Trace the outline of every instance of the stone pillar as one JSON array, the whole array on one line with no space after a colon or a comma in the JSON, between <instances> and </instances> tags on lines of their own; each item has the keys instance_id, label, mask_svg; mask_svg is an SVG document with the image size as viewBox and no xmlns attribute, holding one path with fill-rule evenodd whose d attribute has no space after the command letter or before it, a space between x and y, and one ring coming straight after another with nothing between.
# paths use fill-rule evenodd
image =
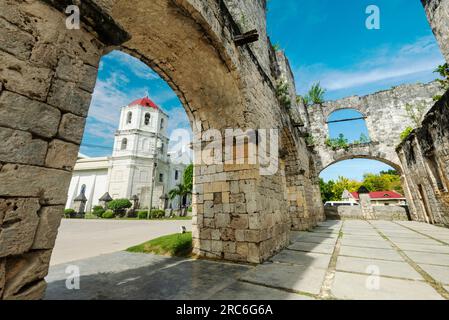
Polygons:
<instances>
[{"instance_id":1,"label":"stone pillar","mask_svg":"<svg viewBox=\"0 0 449 320\"><path fill-rule=\"evenodd\" d=\"M103 41L86 29L68 30L65 24L66 15L41 1L5 1L0 1L0 23L1 27L0 58L0 154L0 299L37 299L43 296L46 285L44 278L47 273L51 253L66 200L73 167L76 161L92 92L94 88L99 60L104 48ZM83 15L82 19L95 20L104 13L100 13L93 19Z\"/></svg>"},{"instance_id":2,"label":"stone pillar","mask_svg":"<svg viewBox=\"0 0 449 320\"><path fill-rule=\"evenodd\" d=\"M73 210L75 210L77 219L78 218L84 218L85 214L85 209L87 201L87 199L85 196L84 192L82 191L79 196L77 196L74 200Z\"/></svg>"},{"instance_id":3,"label":"stone pillar","mask_svg":"<svg viewBox=\"0 0 449 320\"><path fill-rule=\"evenodd\" d=\"M369 220L375 219L374 210L372 206L371 200L370 196L369 191L366 187L362 186L358 191L362 213L363 218Z\"/></svg>"}]
</instances>

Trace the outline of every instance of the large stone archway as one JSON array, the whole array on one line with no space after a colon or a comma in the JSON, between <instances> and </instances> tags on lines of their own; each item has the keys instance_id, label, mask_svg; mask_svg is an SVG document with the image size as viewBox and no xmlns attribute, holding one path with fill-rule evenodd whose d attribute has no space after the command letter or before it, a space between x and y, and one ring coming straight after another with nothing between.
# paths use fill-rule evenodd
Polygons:
<instances>
[{"instance_id":1,"label":"large stone archway","mask_svg":"<svg viewBox=\"0 0 449 320\"><path fill-rule=\"evenodd\" d=\"M289 229L306 229L314 226L323 216L315 171L297 124L298 108L293 102L288 106L282 103L288 94L290 101L295 101L293 77L283 53L275 53L266 35L265 14L265 1L251 1L241 9L224 0L214 2L157 0L153 1L80 1L81 29L70 30L66 28L64 10L70 1L39 0L23 2L7 0L0 3L0 22L4 25L0 50L0 133L4 141L0 150L0 297L6 299L40 298L45 290L45 277L66 197L68 186L81 141L100 58L112 49L120 49L140 59L163 77L180 97L197 136L207 129L215 129L221 133L226 129L278 129L287 140L272 156L276 158L278 150L283 163L272 175L260 175L260 165L212 164L198 164L195 169L193 206L194 250L198 256L244 262L260 263L289 244ZM244 10L253 27L259 31L260 40L252 44L235 43L236 37L247 31L239 24L240 10ZM280 99L277 88L280 82L288 84L290 92Z\"/></svg>"},{"instance_id":2,"label":"large stone archway","mask_svg":"<svg viewBox=\"0 0 449 320\"><path fill-rule=\"evenodd\" d=\"M443 92L436 81L428 84L402 85L388 90L361 97L355 96L333 101L326 102L321 105L314 105L307 109L308 119L308 126L314 145L313 151L318 173L332 164L340 161L357 158L364 158L378 160L386 163L400 171L401 163L396 152L396 147L401 141L401 133L408 127L416 126L412 121L406 110L406 104L413 105L424 103L429 110L433 104L433 97ZM329 126L327 121L332 113L344 109L352 109L358 111L364 116L371 143L350 145L345 149L336 149L326 145L326 140L329 136Z\"/></svg>"}]
</instances>

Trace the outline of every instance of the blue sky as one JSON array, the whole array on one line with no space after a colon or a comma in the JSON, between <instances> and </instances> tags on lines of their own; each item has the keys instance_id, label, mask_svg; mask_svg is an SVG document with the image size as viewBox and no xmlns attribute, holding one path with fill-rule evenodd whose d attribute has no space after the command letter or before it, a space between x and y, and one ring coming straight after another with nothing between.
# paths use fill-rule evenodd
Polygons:
<instances>
[{"instance_id":1,"label":"blue sky","mask_svg":"<svg viewBox=\"0 0 449 320\"><path fill-rule=\"evenodd\" d=\"M351 95L363 95L405 83L426 82L436 79L433 69L444 61L430 28L419 0L269 0L268 29L272 42L279 45L286 52L295 75L298 94L304 94L312 83L319 81L323 87L327 89L326 100L332 100ZM179 100L167 84L141 62L125 54L115 51L102 58L97 82L91 105L81 152L90 156L103 156L111 154L114 134L118 121L120 107L147 94L170 115L170 131L176 128L189 128L187 117ZM323 179L334 179L343 174L352 178L361 179L364 173L385 170L388 166L368 160L351 160L337 164L322 172ZM381 30L367 30L364 22L368 16L365 12L367 5L376 4L380 8ZM352 132L347 129L355 123L337 127L336 131L342 131L348 138Z\"/></svg>"}]
</instances>

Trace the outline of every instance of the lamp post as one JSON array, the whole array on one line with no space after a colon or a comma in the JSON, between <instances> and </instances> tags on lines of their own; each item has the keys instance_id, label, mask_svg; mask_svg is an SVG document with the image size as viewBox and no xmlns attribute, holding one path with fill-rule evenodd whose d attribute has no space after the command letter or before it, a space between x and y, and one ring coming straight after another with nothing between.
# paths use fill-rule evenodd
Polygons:
<instances>
[{"instance_id":1,"label":"lamp post","mask_svg":"<svg viewBox=\"0 0 449 320\"><path fill-rule=\"evenodd\" d=\"M156 132L155 137L154 149L153 154L153 159L152 178L151 184L150 199L149 206L147 214L147 220L149 220L152 208L153 202L153 198L155 182L155 172L158 165L157 162L157 151L158 147L157 145L159 138L159 134L160 133Z\"/></svg>"},{"instance_id":2,"label":"lamp post","mask_svg":"<svg viewBox=\"0 0 449 320\"><path fill-rule=\"evenodd\" d=\"M154 160L152 172L152 182L151 186L150 197L149 208L147 214L147 221L150 217L150 214L152 209L153 199L153 193L155 182L155 171L157 167L157 163L155 159Z\"/></svg>"}]
</instances>

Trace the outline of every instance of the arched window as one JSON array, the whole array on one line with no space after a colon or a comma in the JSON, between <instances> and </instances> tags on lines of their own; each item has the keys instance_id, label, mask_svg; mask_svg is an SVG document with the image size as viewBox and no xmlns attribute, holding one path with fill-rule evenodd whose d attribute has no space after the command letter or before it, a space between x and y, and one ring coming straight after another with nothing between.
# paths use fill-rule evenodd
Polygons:
<instances>
[{"instance_id":1,"label":"arched window","mask_svg":"<svg viewBox=\"0 0 449 320\"><path fill-rule=\"evenodd\" d=\"M164 127L164 119L161 119L160 126L161 131Z\"/></svg>"},{"instance_id":2,"label":"arched window","mask_svg":"<svg viewBox=\"0 0 449 320\"><path fill-rule=\"evenodd\" d=\"M349 144L365 144L370 142L369 133L366 124L364 115L358 111L353 109L340 109L330 114L327 120L329 131L329 141L338 141L345 142Z\"/></svg>"},{"instance_id":3,"label":"arched window","mask_svg":"<svg viewBox=\"0 0 449 320\"><path fill-rule=\"evenodd\" d=\"M121 143L121 150L126 150L127 148L128 140L125 138L124 138Z\"/></svg>"},{"instance_id":4,"label":"arched window","mask_svg":"<svg viewBox=\"0 0 449 320\"><path fill-rule=\"evenodd\" d=\"M151 124L150 123L151 116L150 113L146 113L145 116L144 124L147 125Z\"/></svg>"},{"instance_id":5,"label":"arched window","mask_svg":"<svg viewBox=\"0 0 449 320\"><path fill-rule=\"evenodd\" d=\"M165 145L163 142L161 145L161 152L163 155L164 151Z\"/></svg>"},{"instance_id":6,"label":"arched window","mask_svg":"<svg viewBox=\"0 0 449 320\"><path fill-rule=\"evenodd\" d=\"M127 124L131 124L132 122L132 112L128 112L127 117Z\"/></svg>"}]
</instances>

